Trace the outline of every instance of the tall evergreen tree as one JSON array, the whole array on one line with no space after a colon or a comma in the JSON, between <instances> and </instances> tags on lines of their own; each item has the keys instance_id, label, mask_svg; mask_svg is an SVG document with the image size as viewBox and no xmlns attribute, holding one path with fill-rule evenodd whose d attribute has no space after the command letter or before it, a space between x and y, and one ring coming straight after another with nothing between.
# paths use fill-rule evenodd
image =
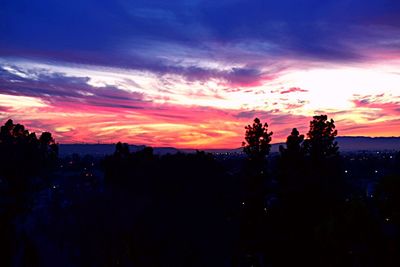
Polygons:
<instances>
[{"instance_id":1,"label":"tall evergreen tree","mask_svg":"<svg viewBox=\"0 0 400 267\"><path fill-rule=\"evenodd\" d=\"M312 121L310 121L310 128L307 134L307 138L304 143L304 148L306 152L310 156L312 160L317 161L333 157L338 155L338 149L337 142L335 142L335 138L338 133L333 119L328 120L327 115L318 115L314 116Z\"/></svg>"},{"instance_id":2,"label":"tall evergreen tree","mask_svg":"<svg viewBox=\"0 0 400 267\"><path fill-rule=\"evenodd\" d=\"M271 146L270 143L272 139L273 132L268 132L268 124L266 123L262 124L258 118L255 118L253 124L245 127L246 131L245 136L245 141L242 142L243 151L247 154L250 160L255 161L260 161L264 160L267 155L269 154Z\"/></svg>"}]
</instances>

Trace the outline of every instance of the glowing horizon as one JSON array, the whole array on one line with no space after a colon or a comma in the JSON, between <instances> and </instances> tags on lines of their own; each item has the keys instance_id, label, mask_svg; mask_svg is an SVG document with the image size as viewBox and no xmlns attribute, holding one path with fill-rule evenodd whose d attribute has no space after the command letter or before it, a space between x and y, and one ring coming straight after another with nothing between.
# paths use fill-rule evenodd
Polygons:
<instances>
[{"instance_id":1,"label":"glowing horizon","mask_svg":"<svg viewBox=\"0 0 400 267\"><path fill-rule=\"evenodd\" d=\"M169 5L140 3L132 4L122 0L110 2L106 7L99 3L94 6L75 1L61 8L50 1L42 8L31 4L6 3L0 11L0 35L4 37L0 45L0 123L10 118L36 132L51 131L59 143L115 143L119 141L135 144L184 148L234 148L240 146L244 133L244 127L256 117L269 124L269 129L274 132L273 143L282 142L295 126L305 135L313 115L325 114L334 119L340 136L400 136L400 52L399 42L400 24L396 16L400 10L400 3L387 8L378 1L369 1L360 5L343 1L328 1L324 4L304 2L296 14L288 12L286 0L265 7L256 1L222 1L218 4L211 4L206 1L172 1ZM219 15L229 9L230 15L221 20ZM90 18L81 15L82 10L90 11ZM23 16L24 9L30 10L30 16ZM79 21L79 27L74 27L73 21Z\"/></svg>"},{"instance_id":2,"label":"glowing horizon","mask_svg":"<svg viewBox=\"0 0 400 267\"><path fill-rule=\"evenodd\" d=\"M24 61L11 64L3 59L1 65L3 76L8 75L2 82L2 95L0 93L1 117L4 122L8 117L38 131L48 130L54 133L57 140L62 143L114 143L120 141L136 144L159 146L172 146L180 148L219 148L239 146L244 132L244 126L257 116L270 125L270 130L275 132L273 138L274 142L282 142L294 126L306 133L309 121L314 114L326 114L335 119L340 135L396 136L400 125L398 121L399 108L400 94L394 94L396 86L400 85L400 76L393 74L394 68L384 71L357 67L331 68L314 68L288 71L275 79L261 82L254 86L239 87L231 91L214 78L200 83L196 81L188 81L179 76L163 77L163 81L154 75L110 68L106 69L102 68L75 65L70 67ZM391 93L385 93L375 87L377 82L386 88L392 87ZM21 89L17 94L12 92L16 85ZM388 121L397 122L393 125L388 125ZM330 91L335 87L340 87L334 92ZM52 89L52 94L45 93ZM338 101L332 101L333 96ZM367 76L360 80L363 75Z\"/></svg>"}]
</instances>

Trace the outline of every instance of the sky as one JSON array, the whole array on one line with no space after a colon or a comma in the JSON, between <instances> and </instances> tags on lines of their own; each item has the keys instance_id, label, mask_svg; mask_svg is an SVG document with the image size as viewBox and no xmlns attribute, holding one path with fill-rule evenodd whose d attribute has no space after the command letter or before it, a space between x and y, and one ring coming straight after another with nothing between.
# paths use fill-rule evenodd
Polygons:
<instances>
[{"instance_id":1,"label":"sky","mask_svg":"<svg viewBox=\"0 0 400 267\"><path fill-rule=\"evenodd\" d=\"M400 0L274 0L172 0L168 1L88 0L0 0L0 123L10 118L36 132L51 131L59 143L112 143L120 141L137 144L183 148L235 148L240 146L247 125L256 117L267 123L273 134L273 143L284 141L293 127L306 134L312 115L325 114L334 119L340 136L400 136L400 15Z\"/></svg>"}]
</instances>

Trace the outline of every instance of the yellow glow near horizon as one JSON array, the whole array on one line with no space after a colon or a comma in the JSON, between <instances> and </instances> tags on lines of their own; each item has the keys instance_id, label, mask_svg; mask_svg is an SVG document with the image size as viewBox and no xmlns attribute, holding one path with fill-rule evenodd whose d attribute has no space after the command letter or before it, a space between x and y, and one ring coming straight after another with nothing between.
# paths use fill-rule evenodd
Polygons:
<instances>
[{"instance_id":1,"label":"yellow glow near horizon","mask_svg":"<svg viewBox=\"0 0 400 267\"><path fill-rule=\"evenodd\" d=\"M28 108L41 107L45 107L48 105L39 98L23 96L8 95L4 94L0 94L0 107L9 107L13 109Z\"/></svg>"},{"instance_id":2,"label":"yellow glow near horizon","mask_svg":"<svg viewBox=\"0 0 400 267\"><path fill-rule=\"evenodd\" d=\"M385 126L385 122L398 120L400 108L400 76L398 70L399 63L354 65L350 66L334 65L325 66L314 64L300 68L303 62L292 62L292 67L276 74L275 78L242 85L230 84L222 78L214 77L204 80L192 80L179 74L169 74L158 76L153 73L142 71L82 65L72 65L48 64L25 61L2 66L5 71L23 78L30 87L29 80L37 82L41 72L48 76L62 77L53 89L62 88L55 100L49 94L34 96L14 95L19 93L18 82L10 81L15 88L12 94L0 94L0 115L4 118L13 118L27 122L36 121L38 125L52 125L56 137L66 142L111 142L125 139L130 142L182 147L235 147L240 144L244 125L251 122L253 116L259 116L273 127L275 141L283 141L291 127L302 127L302 132L307 126L307 119L317 113L326 113L333 117L347 135L373 134L388 135L396 133L396 124ZM226 66L215 64L208 64L218 71L226 70ZM66 90L75 90L73 97L64 96ZM84 78L70 83L68 78ZM67 83L67 87L63 88L63 82ZM104 86L109 87L105 94Z\"/></svg>"},{"instance_id":3,"label":"yellow glow near horizon","mask_svg":"<svg viewBox=\"0 0 400 267\"><path fill-rule=\"evenodd\" d=\"M316 69L305 71L298 71L281 78L289 80L292 84L309 91L306 95L309 102L304 108L309 110L322 109L338 109L336 110L350 109L354 107L352 101L355 95L377 95L385 92L389 92L394 96L400 96L400 75L390 72L385 72L375 69L351 68L340 68L336 69ZM390 98L385 99L390 101Z\"/></svg>"}]
</instances>

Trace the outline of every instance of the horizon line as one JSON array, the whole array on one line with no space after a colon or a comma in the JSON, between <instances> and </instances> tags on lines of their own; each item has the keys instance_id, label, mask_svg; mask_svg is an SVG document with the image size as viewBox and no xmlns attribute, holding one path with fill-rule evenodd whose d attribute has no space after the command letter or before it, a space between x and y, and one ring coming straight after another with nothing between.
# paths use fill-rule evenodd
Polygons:
<instances>
[{"instance_id":1,"label":"horizon line","mask_svg":"<svg viewBox=\"0 0 400 267\"><path fill-rule=\"evenodd\" d=\"M172 146L154 146L143 144L133 144L121 141L117 142L103 142L105 143L100 142L94 143L95 142L90 142L68 143L58 143L56 144L63 145L116 145L118 142L125 143L126 143L131 146L141 146L157 148L171 148L183 150L209 150L236 149L241 149L241 145L235 148L189 148L183 148ZM335 138L369 138L373 139L384 138L388 139L389 138L400 138L400 136L368 136L358 135L354 136L348 135L344 135L346 136L338 136ZM271 145L284 144L285 142L283 141L279 142L271 143Z\"/></svg>"}]
</instances>

